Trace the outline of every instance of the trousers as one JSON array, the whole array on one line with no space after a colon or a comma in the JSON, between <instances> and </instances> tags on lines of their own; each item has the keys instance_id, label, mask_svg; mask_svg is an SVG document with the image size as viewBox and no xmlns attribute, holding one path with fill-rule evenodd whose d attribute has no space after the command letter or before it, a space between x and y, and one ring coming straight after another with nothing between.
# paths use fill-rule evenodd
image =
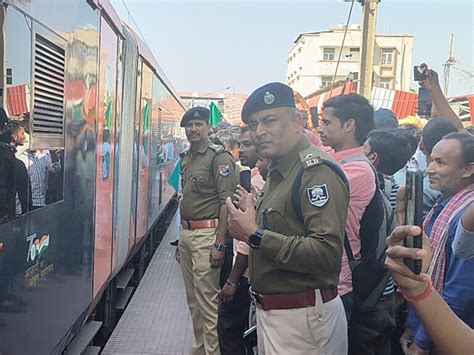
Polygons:
<instances>
[{"instance_id":1,"label":"trousers","mask_svg":"<svg viewBox=\"0 0 474 355\"><path fill-rule=\"evenodd\" d=\"M220 355L217 328L219 295L220 291L219 282L220 268L211 268L210 259L210 254L215 242L217 229L213 228L205 228L207 229L188 230L182 229L178 246L181 260L180 264L184 281L187 301L193 324L193 329L195 340L192 349L191 354L196 355Z\"/></svg>"},{"instance_id":2,"label":"trousers","mask_svg":"<svg viewBox=\"0 0 474 355\"><path fill-rule=\"evenodd\" d=\"M390 355L391 351L391 339L396 327L394 305L394 295L392 294L380 300L369 310L362 312L358 312L356 308L352 313L352 316L349 325L349 355L376 355L381 354L386 355Z\"/></svg>"},{"instance_id":3,"label":"trousers","mask_svg":"<svg viewBox=\"0 0 474 355\"><path fill-rule=\"evenodd\" d=\"M257 321L258 355L290 354L295 355L308 355L347 354L348 347L347 330L347 323L343 304L339 296L323 304L319 290L315 290L316 296L315 306L296 309L275 310L263 311L257 303Z\"/></svg>"},{"instance_id":4,"label":"trousers","mask_svg":"<svg viewBox=\"0 0 474 355\"><path fill-rule=\"evenodd\" d=\"M233 298L232 302L227 304L221 303L219 307L218 331L221 355L245 355L247 354L243 340L243 333L248 327L248 322L250 302L249 289L250 285L247 278L242 276Z\"/></svg>"}]
</instances>

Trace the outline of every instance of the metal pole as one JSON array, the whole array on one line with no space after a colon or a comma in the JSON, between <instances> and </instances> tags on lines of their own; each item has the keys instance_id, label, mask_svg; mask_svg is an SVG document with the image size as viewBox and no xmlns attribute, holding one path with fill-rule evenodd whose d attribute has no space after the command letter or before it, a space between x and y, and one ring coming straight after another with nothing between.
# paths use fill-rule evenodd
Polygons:
<instances>
[{"instance_id":1,"label":"metal pole","mask_svg":"<svg viewBox=\"0 0 474 355\"><path fill-rule=\"evenodd\" d=\"M366 0L363 4L363 15L362 38L361 48L360 69L360 81L358 89L358 93L370 100L371 96L373 76L374 57L375 47L376 23L377 8L378 6L378 0Z\"/></svg>"},{"instance_id":2,"label":"metal pole","mask_svg":"<svg viewBox=\"0 0 474 355\"><path fill-rule=\"evenodd\" d=\"M445 76L444 89L444 93L445 97L448 97L448 93L450 76L450 70L455 61L453 57L453 56L454 34L452 32L450 38L450 43L448 60L446 64Z\"/></svg>"}]
</instances>

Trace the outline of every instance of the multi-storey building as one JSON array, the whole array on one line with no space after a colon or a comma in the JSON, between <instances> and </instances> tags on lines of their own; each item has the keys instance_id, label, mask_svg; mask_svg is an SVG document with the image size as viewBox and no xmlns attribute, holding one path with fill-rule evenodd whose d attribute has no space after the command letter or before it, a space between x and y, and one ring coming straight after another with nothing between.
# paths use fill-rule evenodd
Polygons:
<instances>
[{"instance_id":1,"label":"multi-storey building","mask_svg":"<svg viewBox=\"0 0 474 355\"><path fill-rule=\"evenodd\" d=\"M300 34L296 39L293 47L289 53L286 80L291 87L302 95L306 96L334 82L344 80L350 76L356 83L359 73L362 31L358 25L352 25L347 31L345 42L341 48L345 29L345 25L323 31ZM413 35L376 35L373 75L373 85L384 88L409 91L412 68ZM339 64L335 81L334 76L339 59Z\"/></svg>"}]
</instances>

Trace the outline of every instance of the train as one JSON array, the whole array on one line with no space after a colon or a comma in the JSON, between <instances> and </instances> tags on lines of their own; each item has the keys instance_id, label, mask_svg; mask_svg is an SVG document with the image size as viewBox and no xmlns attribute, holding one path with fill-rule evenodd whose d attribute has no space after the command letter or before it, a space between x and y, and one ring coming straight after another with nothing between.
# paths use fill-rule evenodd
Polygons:
<instances>
[{"instance_id":1,"label":"train","mask_svg":"<svg viewBox=\"0 0 474 355\"><path fill-rule=\"evenodd\" d=\"M132 259L142 261L149 251L148 245L176 193L168 181L187 142L179 122L187 108L163 72L148 46L118 15L108 0L2 0L0 15L0 37L2 82L0 87L1 103L10 117L25 119L28 135L26 146L18 147L17 156L28 167L30 196L28 207L0 225L0 354L50 354L73 353L69 346L92 319L100 319L99 326L111 332L116 314L111 309L119 303L125 303L131 292L128 282L138 271L130 267Z\"/></svg>"}]
</instances>

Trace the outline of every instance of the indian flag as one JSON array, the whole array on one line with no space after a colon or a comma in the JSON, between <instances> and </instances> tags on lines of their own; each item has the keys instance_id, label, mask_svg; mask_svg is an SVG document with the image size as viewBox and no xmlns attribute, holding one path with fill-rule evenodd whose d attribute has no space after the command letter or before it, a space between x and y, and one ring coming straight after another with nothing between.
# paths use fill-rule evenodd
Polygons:
<instances>
[{"instance_id":1,"label":"indian flag","mask_svg":"<svg viewBox=\"0 0 474 355\"><path fill-rule=\"evenodd\" d=\"M42 256L42 255L47 249L49 245L49 235L43 235L41 239L35 241L38 258L39 260Z\"/></svg>"}]
</instances>

